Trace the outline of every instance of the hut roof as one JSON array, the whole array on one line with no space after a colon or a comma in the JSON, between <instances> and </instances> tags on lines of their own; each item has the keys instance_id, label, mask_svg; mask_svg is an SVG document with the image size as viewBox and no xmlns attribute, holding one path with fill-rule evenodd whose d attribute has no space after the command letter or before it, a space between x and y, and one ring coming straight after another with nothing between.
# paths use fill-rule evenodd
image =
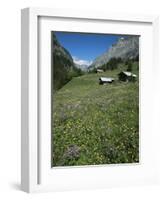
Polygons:
<instances>
[{"instance_id":1,"label":"hut roof","mask_svg":"<svg viewBox=\"0 0 163 200\"><path fill-rule=\"evenodd\" d=\"M98 72L103 72L105 70L101 69L97 69Z\"/></svg>"},{"instance_id":2,"label":"hut roof","mask_svg":"<svg viewBox=\"0 0 163 200\"><path fill-rule=\"evenodd\" d=\"M100 80L103 82L112 82L114 79L115 78L107 77L100 77Z\"/></svg>"},{"instance_id":3,"label":"hut roof","mask_svg":"<svg viewBox=\"0 0 163 200\"><path fill-rule=\"evenodd\" d=\"M120 73L124 73L126 76L130 76L137 77L137 75L127 71L124 71Z\"/></svg>"}]
</instances>

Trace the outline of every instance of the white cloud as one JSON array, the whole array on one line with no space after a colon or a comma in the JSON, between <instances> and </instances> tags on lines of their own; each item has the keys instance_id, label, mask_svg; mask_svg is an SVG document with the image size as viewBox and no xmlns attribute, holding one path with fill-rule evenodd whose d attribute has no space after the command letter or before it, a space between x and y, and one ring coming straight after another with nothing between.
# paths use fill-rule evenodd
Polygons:
<instances>
[{"instance_id":1,"label":"white cloud","mask_svg":"<svg viewBox=\"0 0 163 200\"><path fill-rule=\"evenodd\" d=\"M75 64L82 65L87 65L88 66L92 64L92 61L84 60L78 58L74 56L73 55L73 60Z\"/></svg>"}]
</instances>

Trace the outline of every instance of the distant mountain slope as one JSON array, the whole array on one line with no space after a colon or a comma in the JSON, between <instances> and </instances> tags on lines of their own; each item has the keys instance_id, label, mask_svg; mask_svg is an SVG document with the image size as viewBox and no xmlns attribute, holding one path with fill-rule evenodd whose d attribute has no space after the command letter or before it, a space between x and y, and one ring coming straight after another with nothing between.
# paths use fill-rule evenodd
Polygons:
<instances>
[{"instance_id":1,"label":"distant mountain slope","mask_svg":"<svg viewBox=\"0 0 163 200\"><path fill-rule=\"evenodd\" d=\"M89 67L92 63L92 61L85 60L83 59L79 59L79 58L74 56L73 59L73 61L76 67L80 69L85 72L87 72Z\"/></svg>"},{"instance_id":2,"label":"distant mountain slope","mask_svg":"<svg viewBox=\"0 0 163 200\"><path fill-rule=\"evenodd\" d=\"M100 66L105 64L112 58L130 59L136 58L139 54L139 36L129 36L125 38L123 38L123 37L118 40L116 44L112 45L112 47L106 52L100 56L96 58L90 66L89 69L94 68L100 67Z\"/></svg>"},{"instance_id":3,"label":"distant mountain slope","mask_svg":"<svg viewBox=\"0 0 163 200\"><path fill-rule=\"evenodd\" d=\"M79 73L80 75L80 70L76 68L75 63L74 65L73 59L69 52L62 46L61 45L57 39L55 34L53 32L53 45L52 49L53 59L53 86L54 90L56 90L60 88L64 85L69 81L73 78L71 77L77 76Z\"/></svg>"},{"instance_id":4,"label":"distant mountain slope","mask_svg":"<svg viewBox=\"0 0 163 200\"><path fill-rule=\"evenodd\" d=\"M74 66L73 60L69 52L62 46L60 44L55 35L54 33L53 35L53 52L55 55L56 56L64 58L64 59L63 61L65 66L68 67ZM65 62L66 60L66 64Z\"/></svg>"},{"instance_id":5,"label":"distant mountain slope","mask_svg":"<svg viewBox=\"0 0 163 200\"><path fill-rule=\"evenodd\" d=\"M80 69L85 72L89 71L88 70L88 67L90 66L86 65L82 64L84 65L78 65L80 64L75 63L75 66L79 69Z\"/></svg>"}]
</instances>

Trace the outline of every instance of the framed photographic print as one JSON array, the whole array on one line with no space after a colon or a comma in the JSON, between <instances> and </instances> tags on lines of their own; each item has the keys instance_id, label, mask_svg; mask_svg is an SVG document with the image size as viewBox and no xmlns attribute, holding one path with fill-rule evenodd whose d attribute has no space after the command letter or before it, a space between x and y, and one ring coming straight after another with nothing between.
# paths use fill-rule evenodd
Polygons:
<instances>
[{"instance_id":1,"label":"framed photographic print","mask_svg":"<svg viewBox=\"0 0 163 200\"><path fill-rule=\"evenodd\" d=\"M36 8L27 8L22 10L22 148L21 152L22 174L22 190L27 192L48 191L58 191L62 190L106 188L116 186L154 184L158 182L158 164L159 150L158 146L159 134L156 111L158 109L157 104L158 40L158 16L143 16L98 12L71 11Z\"/></svg>"}]
</instances>

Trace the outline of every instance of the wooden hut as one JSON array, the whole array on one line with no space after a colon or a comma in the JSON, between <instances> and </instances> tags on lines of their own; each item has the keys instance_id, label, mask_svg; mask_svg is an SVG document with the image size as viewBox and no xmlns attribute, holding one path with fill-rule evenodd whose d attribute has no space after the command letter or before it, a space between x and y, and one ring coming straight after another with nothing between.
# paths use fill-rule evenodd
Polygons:
<instances>
[{"instance_id":1,"label":"wooden hut","mask_svg":"<svg viewBox=\"0 0 163 200\"><path fill-rule=\"evenodd\" d=\"M120 81L127 81L125 82L131 81L135 81L137 77L138 76L130 72L127 71L123 71L119 73L118 76Z\"/></svg>"},{"instance_id":2,"label":"wooden hut","mask_svg":"<svg viewBox=\"0 0 163 200\"><path fill-rule=\"evenodd\" d=\"M97 68L96 73L103 73L105 71L102 69L98 69Z\"/></svg>"},{"instance_id":3,"label":"wooden hut","mask_svg":"<svg viewBox=\"0 0 163 200\"><path fill-rule=\"evenodd\" d=\"M112 83L114 80L114 78L106 77L100 77L99 80L99 84L102 84L100 85L105 84Z\"/></svg>"}]
</instances>

